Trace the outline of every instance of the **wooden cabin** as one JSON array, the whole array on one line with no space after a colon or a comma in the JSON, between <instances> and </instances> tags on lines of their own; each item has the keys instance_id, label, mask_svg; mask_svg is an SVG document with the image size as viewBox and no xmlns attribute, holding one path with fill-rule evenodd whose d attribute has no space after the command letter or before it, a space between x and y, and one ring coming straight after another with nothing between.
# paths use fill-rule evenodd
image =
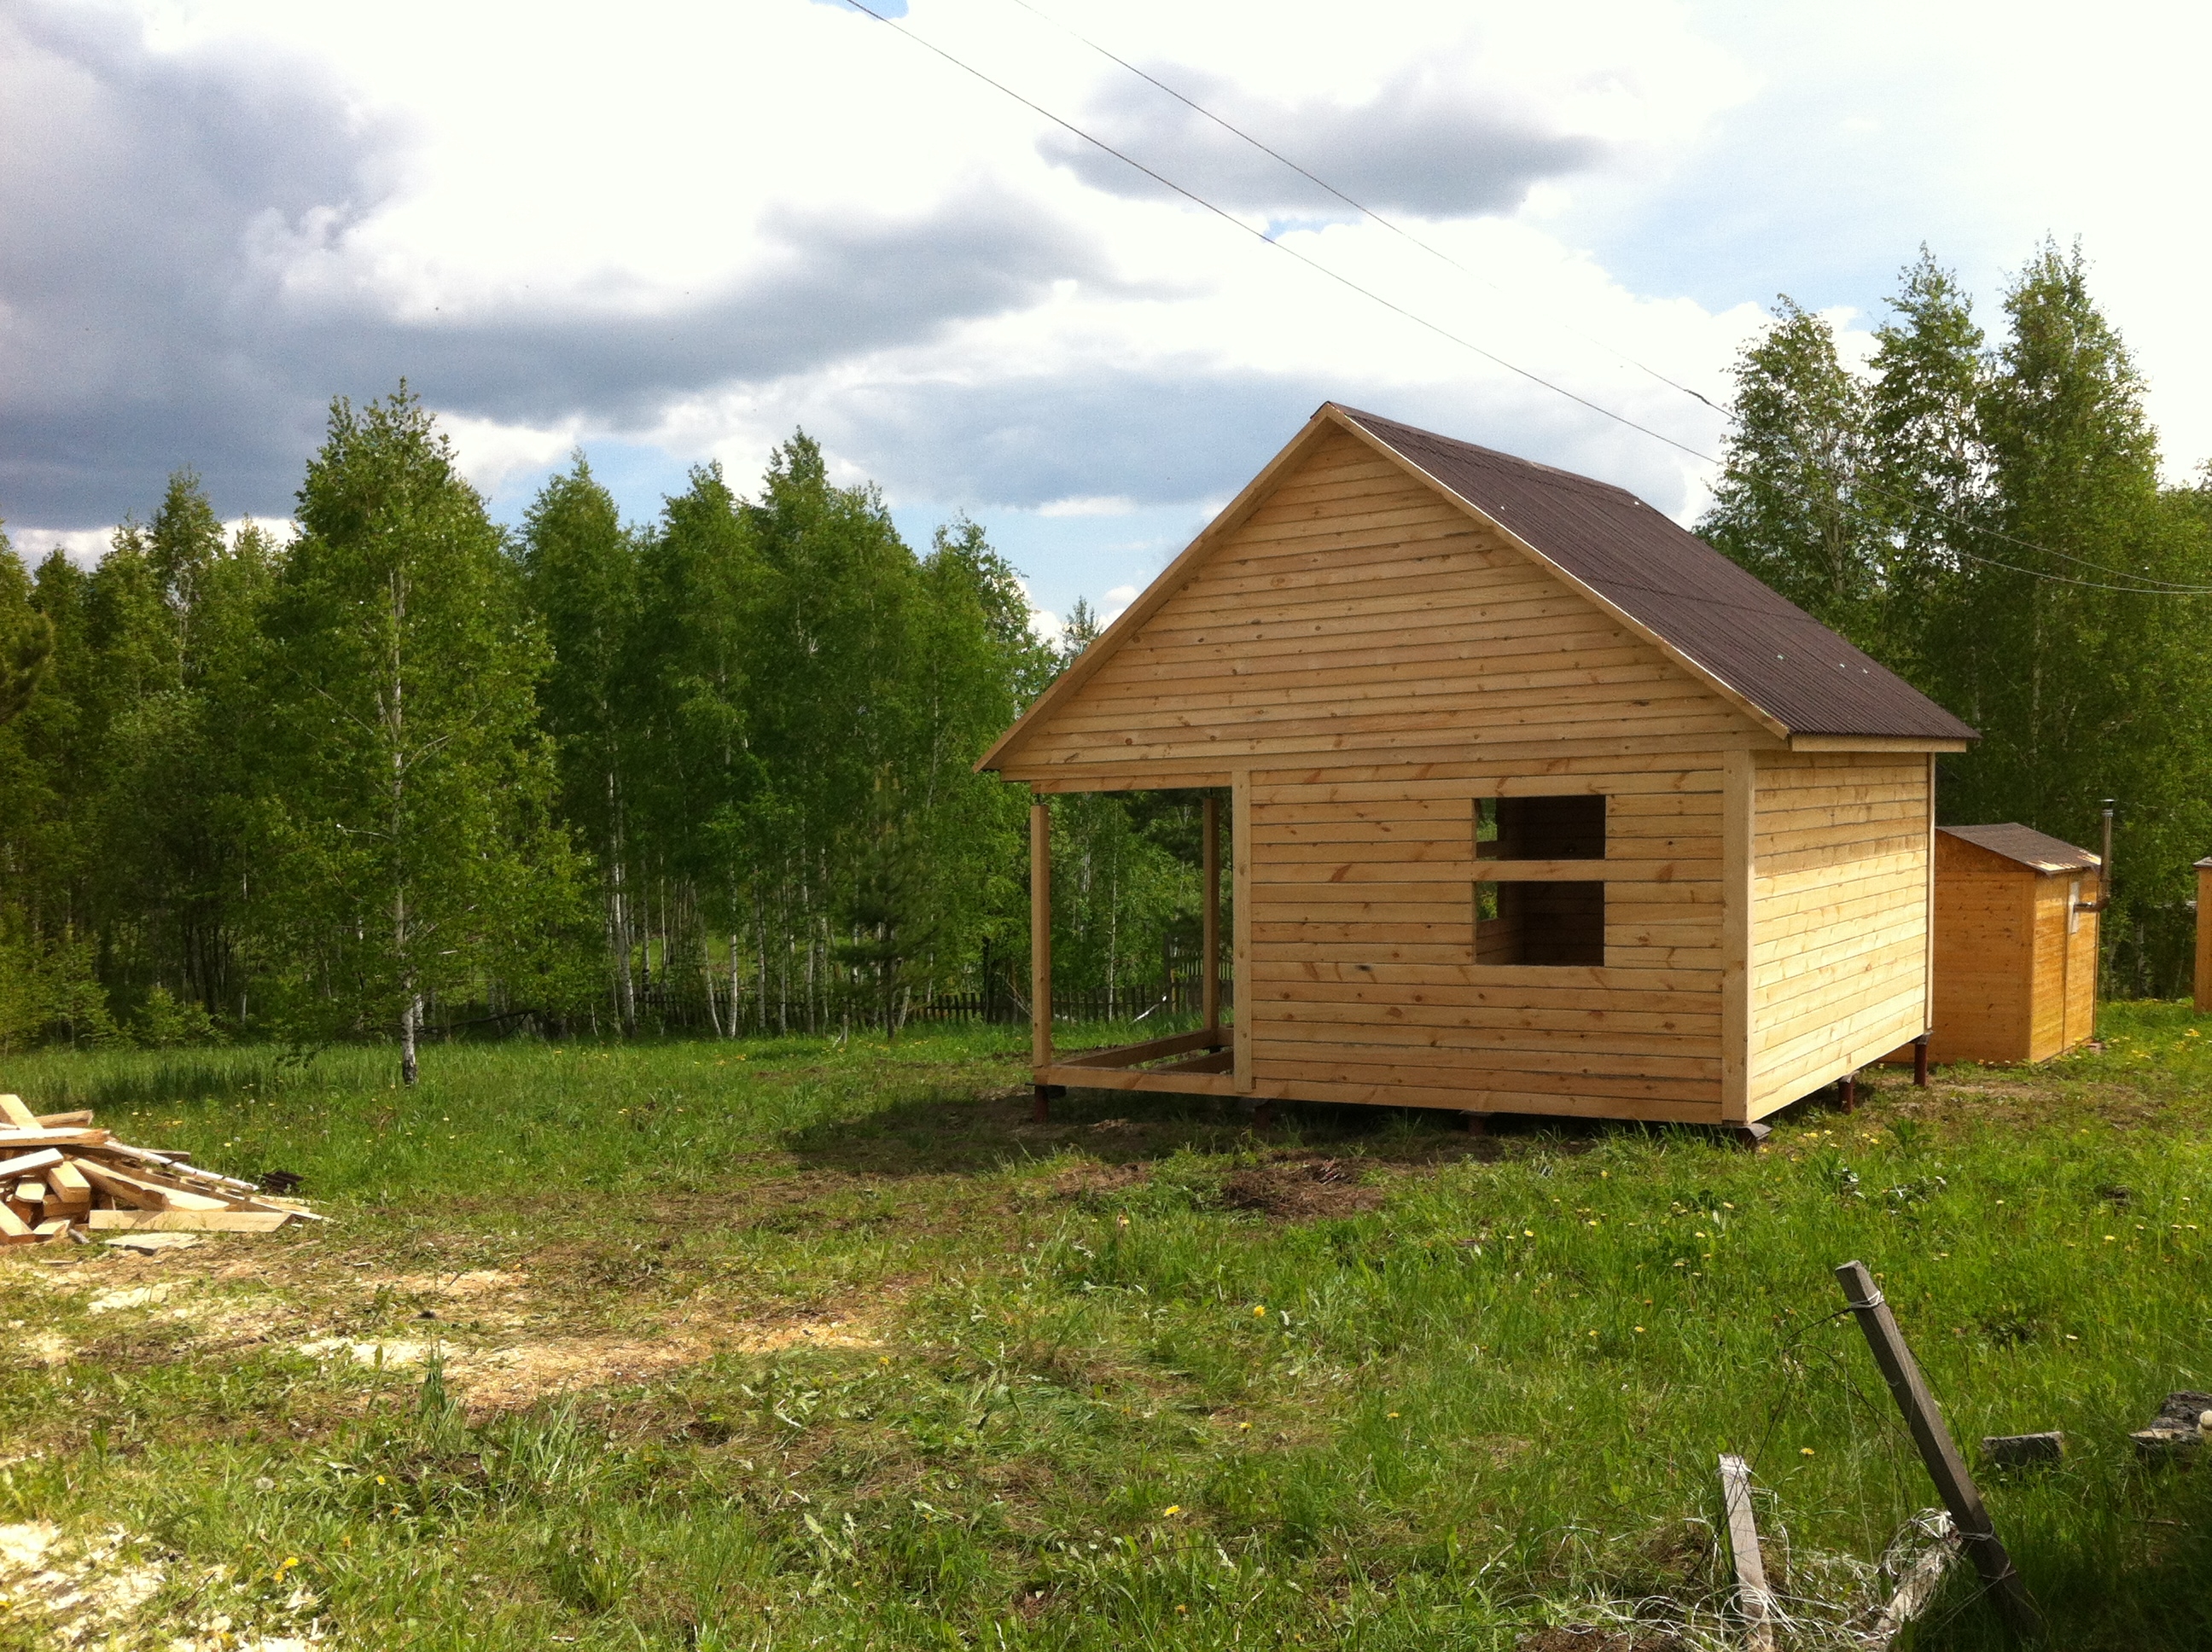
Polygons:
<instances>
[{"instance_id":1,"label":"wooden cabin","mask_svg":"<svg viewBox=\"0 0 2212 1652\"><path fill-rule=\"evenodd\" d=\"M1929 1058L1936 1061L2033 1062L2064 1054L2093 1036L2095 1012L2102 890L2100 856L2017 823L1939 828L1936 836L1935 989Z\"/></svg>"},{"instance_id":2,"label":"wooden cabin","mask_svg":"<svg viewBox=\"0 0 2212 1652\"><path fill-rule=\"evenodd\" d=\"M1928 1029L1935 755L1965 749L1974 732L1661 513L1620 488L1329 404L1051 686L977 765L1032 788L1034 1065L1040 1103L1055 1085L1747 1126ZM1107 1051L1060 1054L1051 1042L1049 793L1193 787L1230 813L1233 1016L1212 1001L1200 1031Z\"/></svg>"}]
</instances>

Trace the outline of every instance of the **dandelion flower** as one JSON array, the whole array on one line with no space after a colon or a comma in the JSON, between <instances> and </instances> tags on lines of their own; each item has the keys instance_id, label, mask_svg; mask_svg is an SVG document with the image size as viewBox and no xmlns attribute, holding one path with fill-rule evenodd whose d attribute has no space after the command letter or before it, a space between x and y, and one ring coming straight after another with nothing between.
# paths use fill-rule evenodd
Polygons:
<instances>
[{"instance_id":1,"label":"dandelion flower","mask_svg":"<svg viewBox=\"0 0 2212 1652\"><path fill-rule=\"evenodd\" d=\"M1253 1314L1255 1318L1264 1318L1267 1311L1264 1304L1254 1304Z\"/></svg>"},{"instance_id":2,"label":"dandelion flower","mask_svg":"<svg viewBox=\"0 0 2212 1652\"><path fill-rule=\"evenodd\" d=\"M1808 1447L1800 1449L1801 1455L1810 1458L1816 1455L1814 1449Z\"/></svg>"},{"instance_id":3,"label":"dandelion flower","mask_svg":"<svg viewBox=\"0 0 2212 1652\"><path fill-rule=\"evenodd\" d=\"M1180 1504L1170 1504L1163 1511L1163 1518L1172 1517L1181 1515L1182 1511Z\"/></svg>"}]
</instances>

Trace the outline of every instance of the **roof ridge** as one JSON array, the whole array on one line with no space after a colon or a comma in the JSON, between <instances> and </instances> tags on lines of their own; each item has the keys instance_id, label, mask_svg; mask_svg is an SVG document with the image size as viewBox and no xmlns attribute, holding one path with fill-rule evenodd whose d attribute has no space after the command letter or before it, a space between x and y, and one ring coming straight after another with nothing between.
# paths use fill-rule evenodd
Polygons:
<instances>
[{"instance_id":1,"label":"roof ridge","mask_svg":"<svg viewBox=\"0 0 2212 1652\"><path fill-rule=\"evenodd\" d=\"M1475 454L1518 471L1534 473L1538 479L1565 484L1578 490L1591 490L1620 496L1664 517L1656 508L1628 489L1589 476L1461 439L1452 437L1334 401L1327 404L1353 420L1370 426L1386 426L1443 446Z\"/></svg>"}]
</instances>

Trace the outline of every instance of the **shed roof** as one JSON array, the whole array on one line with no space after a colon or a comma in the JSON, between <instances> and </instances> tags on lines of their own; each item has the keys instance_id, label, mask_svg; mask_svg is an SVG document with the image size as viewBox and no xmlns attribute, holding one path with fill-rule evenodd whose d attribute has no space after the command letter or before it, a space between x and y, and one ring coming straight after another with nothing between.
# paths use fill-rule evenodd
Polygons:
<instances>
[{"instance_id":1,"label":"shed roof","mask_svg":"<svg viewBox=\"0 0 2212 1652\"><path fill-rule=\"evenodd\" d=\"M1607 600L1795 734L1972 740L1977 732L1659 511L1621 488L1346 407L1341 413L1383 445Z\"/></svg>"},{"instance_id":2,"label":"shed roof","mask_svg":"<svg viewBox=\"0 0 2212 1652\"><path fill-rule=\"evenodd\" d=\"M1938 827L1938 830L2043 874L2096 869L2101 864L2100 856L2016 823L1975 826Z\"/></svg>"}]
</instances>

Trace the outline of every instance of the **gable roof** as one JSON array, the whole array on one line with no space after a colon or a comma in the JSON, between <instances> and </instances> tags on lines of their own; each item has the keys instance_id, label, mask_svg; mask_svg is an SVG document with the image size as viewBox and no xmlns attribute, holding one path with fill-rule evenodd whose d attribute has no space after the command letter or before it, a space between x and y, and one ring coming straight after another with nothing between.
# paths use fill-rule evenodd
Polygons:
<instances>
[{"instance_id":1,"label":"gable roof","mask_svg":"<svg viewBox=\"0 0 2212 1652\"><path fill-rule=\"evenodd\" d=\"M1938 827L1939 832L1975 846L2040 873L2097 870L2101 862L2100 856L2016 823L1978 826Z\"/></svg>"},{"instance_id":2,"label":"gable roof","mask_svg":"<svg viewBox=\"0 0 2212 1652\"><path fill-rule=\"evenodd\" d=\"M1048 687L975 766L991 770L1192 577L1214 544L1262 505L1279 478L1315 441L1338 429L1352 434L1486 523L1504 531L1528 555L1775 733L1954 743L1978 738L1977 732L1634 495L1613 485L1328 402L1239 495Z\"/></svg>"}]
</instances>

